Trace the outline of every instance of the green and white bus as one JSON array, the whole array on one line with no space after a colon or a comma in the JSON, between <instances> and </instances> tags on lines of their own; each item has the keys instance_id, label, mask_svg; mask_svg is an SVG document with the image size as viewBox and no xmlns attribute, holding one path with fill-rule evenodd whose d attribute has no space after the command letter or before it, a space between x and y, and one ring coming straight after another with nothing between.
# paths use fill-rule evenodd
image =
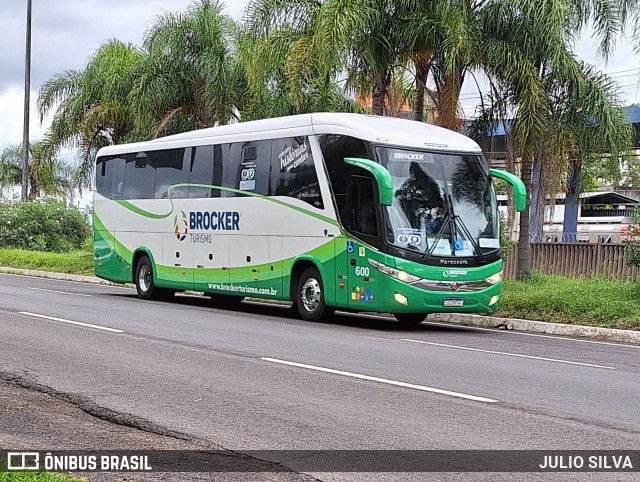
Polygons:
<instances>
[{"instance_id":1,"label":"green and white bus","mask_svg":"<svg viewBox=\"0 0 640 482\"><path fill-rule=\"evenodd\" d=\"M448 312L485 313L494 311L499 304L503 264L500 255L499 217L492 175L513 184L517 209L524 209L526 195L521 180L504 171L490 170L478 144L461 134L415 121L354 114L318 113L249 122L198 130L139 143L106 147L97 152L94 206L94 256L96 276L112 281L135 283L140 299L166 299L179 291L192 290L207 293L215 305L229 307L248 297L292 301L305 320L318 320L337 310L389 313L405 324L420 323L428 313Z\"/></svg>"}]
</instances>

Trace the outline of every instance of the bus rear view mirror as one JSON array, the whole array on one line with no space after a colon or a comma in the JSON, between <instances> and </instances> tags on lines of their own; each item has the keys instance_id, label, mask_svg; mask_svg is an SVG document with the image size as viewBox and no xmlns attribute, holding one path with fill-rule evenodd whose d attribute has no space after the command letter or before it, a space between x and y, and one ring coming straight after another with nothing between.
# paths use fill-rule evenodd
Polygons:
<instances>
[{"instance_id":1,"label":"bus rear view mirror","mask_svg":"<svg viewBox=\"0 0 640 482\"><path fill-rule=\"evenodd\" d=\"M370 159L358 158L345 158L344 162L363 169L371 173L374 177L376 181L378 189L380 202L382 205L391 206L393 197L393 183L391 173L382 165Z\"/></svg>"},{"instance_id":2,"label":"bus rear view mirror","mask_svg":"<svg viewBox=\"0 0 640 482\"><path fill-rule=\"evenodd\" d=\"M520 212L525 210L526 206L527 196L526 187L520 178L513 174L503 170L497 169L490 169L490 176L501 179L509 183L513 188L515 209Z\"/></svg>"}]
</instances>

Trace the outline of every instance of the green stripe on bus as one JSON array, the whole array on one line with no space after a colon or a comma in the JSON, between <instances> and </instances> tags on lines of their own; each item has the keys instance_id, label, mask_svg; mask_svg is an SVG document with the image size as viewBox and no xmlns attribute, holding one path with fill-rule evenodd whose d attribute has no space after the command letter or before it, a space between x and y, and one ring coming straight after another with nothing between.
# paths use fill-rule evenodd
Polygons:
<instances>
[{"instance_id":1,"label":"green stripe on bus","mask_svg":"<svg viewBox=\"0 0 640 482\"><path fill-rule=\"evenodd\" d=\"M310 216L330 224L337 226L336 220L320 214L315 213L301 207L293 205L279 199L272 197L254 193L221 186L201 184L182 183L171 186L166 193L169 195L168 199L171 203L171 211L166 214L158 214L147 211L125 200L115 200L118 204L135 213L151 219L164 219L170 216L174 212L173 199L170 195L171 191L175 188L182 187L194 187L210 189L214 189L232 192L246 196L258 198L274 203Z\"/></svg>"}]
</instances>

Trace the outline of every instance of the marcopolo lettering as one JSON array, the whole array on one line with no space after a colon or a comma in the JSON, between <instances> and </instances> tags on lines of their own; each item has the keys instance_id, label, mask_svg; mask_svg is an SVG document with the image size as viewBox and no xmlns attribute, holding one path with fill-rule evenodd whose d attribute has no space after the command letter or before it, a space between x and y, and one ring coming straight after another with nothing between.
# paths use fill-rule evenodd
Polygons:
<instances>
[{"instance_id":1,"label":"marcopolo lettering","mask_svg":"<svg viewBox=\"0 0 640 482\"><path fill-rule=\"evenodd\" d=\"M231 211L213 211L195 212L191 211L189 219L189 228L192 230L220 230L235 231L239 230L239 226L240 216L239 212Z\"/></svg>"}]
</instances>

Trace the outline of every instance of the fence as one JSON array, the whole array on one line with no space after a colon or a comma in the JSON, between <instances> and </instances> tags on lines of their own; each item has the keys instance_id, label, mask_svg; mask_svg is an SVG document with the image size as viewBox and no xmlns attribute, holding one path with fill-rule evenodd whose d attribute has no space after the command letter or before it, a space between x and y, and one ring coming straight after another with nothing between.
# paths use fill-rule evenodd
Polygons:
<instances>
[{"instance_id":1,"label":"fence","mask_svg":"<svg viewBox=\"0 0 640 482\"><path fill-rule=\"evenodd\" d=\"M532 243L530 255L532 269L548 274L556 274L574 277L589 277L598 276L610 279L635 280L640 278L640 268L628 265L625 260L623 244L583 243ZM517 275L517 251L514 247L509 254L505 262L504 272L506 277L513 278Z\"/></svg>"}]
</instances>

